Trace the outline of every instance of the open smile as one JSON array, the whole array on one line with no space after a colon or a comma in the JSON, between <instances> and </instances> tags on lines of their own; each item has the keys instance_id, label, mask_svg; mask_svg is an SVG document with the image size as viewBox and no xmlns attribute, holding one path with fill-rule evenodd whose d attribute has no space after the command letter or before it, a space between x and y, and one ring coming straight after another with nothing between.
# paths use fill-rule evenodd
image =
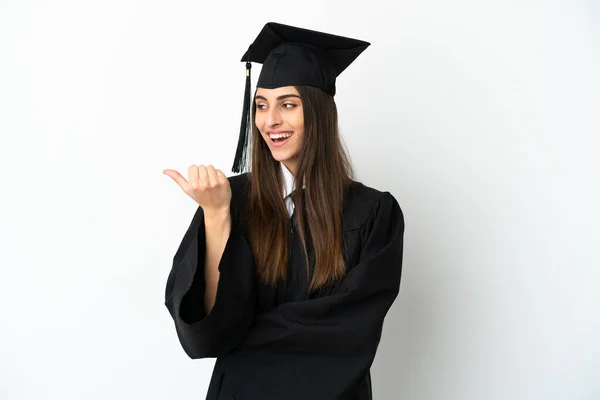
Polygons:
<instances>
[{"instance_id":1,"label":"open smile","mask_svg":"<svg viewBox=\"0 0 600 400\"><path fill-rule=\"evenodd\" d=\"M287 133L277 134L273 134L269 135L270 137L271 145L274 147L279 147L283 146L287 143L288 143L290 139L293 135L293 133L289 132Z\"/></svg>"}]
</instances>

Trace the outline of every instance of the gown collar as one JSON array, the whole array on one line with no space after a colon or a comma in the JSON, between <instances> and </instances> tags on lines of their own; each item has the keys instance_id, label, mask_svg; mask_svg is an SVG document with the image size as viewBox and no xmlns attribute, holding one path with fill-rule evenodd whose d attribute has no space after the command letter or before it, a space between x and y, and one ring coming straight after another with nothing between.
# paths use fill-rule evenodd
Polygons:
<instances>
[{"instance_id":1,"label":"gown collar","mask_svg":"<svg viewBox=\"0 0 600 400\"><path fill-rule=\"evenodd\" d=\"M284 180L283 197L285 201L287 210L289 215L292 216L295 207L293 202L289 196L294 188L295 178L289 169L281 161L280 164ZM305 188L305 183L302 187Z\"/></svg>"},{"instance_id":2,"label":"gown collar","mask_svg":"<svg viewBox=\"0 0 600 400\"><path fill-rule=\"evenodd\" d=\"M282 173L284 180L283 197L284 199L292 192L295 179L293 175L289 170L284 164L283 162L280 162L280 168L281 166Z\"/></svg>"}]
</instances>

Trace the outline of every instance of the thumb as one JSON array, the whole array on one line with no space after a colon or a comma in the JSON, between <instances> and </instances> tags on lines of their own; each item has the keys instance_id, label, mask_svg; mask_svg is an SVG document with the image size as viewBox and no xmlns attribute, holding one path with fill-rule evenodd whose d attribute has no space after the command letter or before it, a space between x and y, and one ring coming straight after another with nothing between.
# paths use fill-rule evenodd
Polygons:
<instances>
[{"instance_id":1,"label":"thumb","mask_svg":"<svg viewBox=\"0 0 600 400\"><path fill-rule=\"evenodd\" d=\"M169 169L165 169L162 173L170 177L185 191L189 185L189 183L178 171Z\"/></svg>"}]
</instances>

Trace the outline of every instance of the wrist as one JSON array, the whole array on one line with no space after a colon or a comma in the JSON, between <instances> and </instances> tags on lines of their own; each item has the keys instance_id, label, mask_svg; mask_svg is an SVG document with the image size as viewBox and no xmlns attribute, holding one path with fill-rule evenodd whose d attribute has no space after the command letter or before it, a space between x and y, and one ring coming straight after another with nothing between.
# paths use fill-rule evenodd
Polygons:
<instances>
[{"instance_id":1,"label":"wrist","mask_svg":"<svg viewBox=\"0 0 600 400\"><path fill-rule=\"evenodd\" d=\"M215 223L224 222L230 219L230 212L229 208L225 209L217 210L210 209L204 210L204 215L205 221Z\"/></svg>"}]
</instances>

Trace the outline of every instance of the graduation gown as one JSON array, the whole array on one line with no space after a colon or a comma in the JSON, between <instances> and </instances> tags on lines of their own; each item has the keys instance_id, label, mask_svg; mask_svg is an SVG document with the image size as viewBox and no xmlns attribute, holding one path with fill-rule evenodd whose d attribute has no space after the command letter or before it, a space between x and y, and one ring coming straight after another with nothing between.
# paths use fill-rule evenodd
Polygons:
<instances>
[{"instance_id":1,"label":"graduation gown","mask_svg":"<svg viewBox=\"0 0 600 400\"><path fill-rule=\"evenodd\" d=\"M380 339L385 315L399 292L403 248L404 216L396 200L389 192L382 192L355 181L344 200L343 215L344 260L348 272L344 279L309 296L304 253L301 246L294 212L290 237L292 244L287 283L281 283L274 287L264 284L258 277L242 214L247 201L248 173L229 177L232 191L231 212L232 226L219 266L220 275L214 306L207 315L204 310L204 285L205 228L202 208L198 208L175 255L166 285L165 304L174 321L177 335L186 354L193 359L217 357L208 391L207 400L366 400L372 398L370 370ZM311 274L314 269L314 255L309 230L307 243Z\"/></svg>"}]
</instances>

